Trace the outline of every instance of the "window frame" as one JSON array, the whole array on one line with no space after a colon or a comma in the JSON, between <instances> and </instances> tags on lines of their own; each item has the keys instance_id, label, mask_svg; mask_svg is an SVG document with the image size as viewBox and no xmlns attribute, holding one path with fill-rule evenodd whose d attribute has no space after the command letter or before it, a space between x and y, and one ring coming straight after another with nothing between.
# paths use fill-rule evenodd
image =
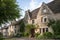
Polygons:
<instances>
[{"instance_id":1,"label":"window frame","mask_svg":"<svg viewBox=\"0 0 60 40\"><path fill-rule=\"evenodd\" d=\"M42 18L41 16L41 21L42 23L46 23L47 21L47 16L43 16ZM46 22L45 20L46 18Z\"/></svg>"},{"instance_id":2,"label":"window frame","mask_svg":"<svg viewBox=\"0 0 60 40\"><path fill-rule=\"evenodd\" d=\"M46 32L48 32L48 28L46 28Z\"/></svg>"},{"instance_id":3,"label":"window frame","mask_svg":"<svg viewBox=\"0 0 60 40\"><path fill-rule=\"evenodd\" d=\"M34 24L34 20L32 20L32 24Z\"/></svg>"},{"instance_id":4,"label":"window frame","mask_svg":"<svg viewBox=\"0 0 60 40\"><path fill-rule=\"evenodd\" d=\"M45 28L43 28L43 34L45 32Z\"/></svg>"}]
</instances>

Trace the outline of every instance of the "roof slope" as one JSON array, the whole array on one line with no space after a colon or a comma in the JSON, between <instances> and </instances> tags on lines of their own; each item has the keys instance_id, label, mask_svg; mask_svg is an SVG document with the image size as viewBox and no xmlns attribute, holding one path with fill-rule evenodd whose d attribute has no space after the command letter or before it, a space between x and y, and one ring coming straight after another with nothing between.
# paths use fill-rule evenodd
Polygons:
<instances>
[{"instance_id":1,"label":"roof slope","mask_svg":"<svg viewBox=\"0 0 60 40\"><path fill-rule=\"evenodd\" d=\"M53 1L47 4L50 9L55 13L60 13L60 3L59 5L60 0L59 2L55 1Z\"/></svg>"},{"instance_id":2,"label":"roof slope","mask_svg":"<svg viewBox=\"0 0 60 40\"><path fill-rule=\"evenodd\" d=\"M40 7L36 9L31 12L31 17L29 18L34 19L37 17L38 12L40 8Z\"/></svg>"}]
</instances>

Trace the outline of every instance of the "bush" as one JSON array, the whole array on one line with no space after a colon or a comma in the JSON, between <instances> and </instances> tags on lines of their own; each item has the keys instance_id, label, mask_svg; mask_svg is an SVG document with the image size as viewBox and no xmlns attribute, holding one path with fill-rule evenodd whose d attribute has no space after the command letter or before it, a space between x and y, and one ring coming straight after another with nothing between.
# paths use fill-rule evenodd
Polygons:
<instances>
[{"instance_id":1,"label":"bush","mask_svg":"<svg viewBox=\"0 0 60 40\"><path fill-rule=\"evenodd\" d=\"M41 39L45 38L44 37L43 35L40 35L36 38Z\"/></svg>"},{"instance_id":2,"label":"bush","mask_svg":"<svg viewBox=\"0 0 60 40\"><path fill-rule=\"evenodd\" d=\"M3 40L3 36L1 32L0 35L0 40Z\"/></svg>"},{"instance_id":3,"label":"bush","mask_svg":"<svg viewBox=\"0 0 60 40\"><path fill-rule=\"evenodd\" d=\"M17 33L18 34L14 36L16 37L24 37L24 33Z\"/></svg>"},{"instance_id":4,"label":"bush","mask_svg":"<svg viewBox=\"0 0 60 40\"><path fill-rule=\"evenodd\" d=\"M43 38L41 39L45 38L49 39L50 38L54 38L54 35L50 32L46 32L44 33L42 34L44 35L39 35L38 38Z\"/></svg>"},{"instance_id":5,"label":"bush","mask_svg":"<svg viewBox=\"0 0 60 40\"><path fill-rule=\"evenodd\" d=\"M51 32L47 32L42 35L46 38L54 38L54 36Z\"/></svg>"},{"instance_id":6,"label":"bush","mask_svg":"<svg viewBox=\"0 0 60 40\"><path fill-rule=\"evenodd\" d=\"M30 34L27 32L25 32L24 35L24 37L28 37Z\"/></svg>"},{"instance_id":7,"label":"bush","mask_svg":"<svg viewBox=\"0 0 60 40\"><path fill-rule=\"evenodd\" d=\"M41 33L35 33L35 37L37 38L40 34Z\"/></svg>"},{"instance_id":8,"label":"bush","mask_svg":"<svg viewBox=\"0 0 60 40\"><path fill-rule=\"evenodd\" d=\"M55 35L55 38L60 39L60 35Z\"/></svg>"}]
</instances>

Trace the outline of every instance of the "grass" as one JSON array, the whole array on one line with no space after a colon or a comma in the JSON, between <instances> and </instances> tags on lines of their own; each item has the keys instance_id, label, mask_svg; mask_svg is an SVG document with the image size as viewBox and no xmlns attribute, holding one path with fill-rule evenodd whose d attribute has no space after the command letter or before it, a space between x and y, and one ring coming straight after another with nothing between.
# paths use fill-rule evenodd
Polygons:
<instances>
[{"instance_id":1,"label":"grass","mask_svg":"<svg viewBox=\"0 0 60 40\"><path fill-rule=\"evenodd\" d=\"M6 40L17 40L14 38L5 38L7 39L3 39Z\"/></svg>"}]
</instances>

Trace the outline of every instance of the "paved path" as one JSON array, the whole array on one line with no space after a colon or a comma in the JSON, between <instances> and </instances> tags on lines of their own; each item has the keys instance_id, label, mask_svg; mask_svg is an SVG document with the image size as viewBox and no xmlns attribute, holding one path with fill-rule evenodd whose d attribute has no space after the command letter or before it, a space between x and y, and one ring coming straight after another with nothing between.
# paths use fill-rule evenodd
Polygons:
<instances>
[{"instance_id":1,"label":"paved path","mask_svg":"<svg viewBox=\"0 0 60 40\"><path fill-rule=\"evenodd\" d=\"M55 40L55 39L41 39L29 38L12 38L10 39L6 39L9 40ZM56 39L57 40L60 40L60 39Z\"/></svg>"},{"instance_id":2,"label":"paved path","mask_svg":"<svg viewBox=\"0 0 60 40\"><path fill-rule=\"evenodd\" d=\"M5 39L8 40L37 40L33 38L7 38L9 39Z\"/></svg>"},{"instance_id":3,"label":"paved path","mask_svg":"<svg viewBox=\"0 0 60 40\"><path fill-rule=\"evenodd\" d=\"M37 39L31 38L16 38L16 40L35 40Z\"/></svg>"}]
</instances>

